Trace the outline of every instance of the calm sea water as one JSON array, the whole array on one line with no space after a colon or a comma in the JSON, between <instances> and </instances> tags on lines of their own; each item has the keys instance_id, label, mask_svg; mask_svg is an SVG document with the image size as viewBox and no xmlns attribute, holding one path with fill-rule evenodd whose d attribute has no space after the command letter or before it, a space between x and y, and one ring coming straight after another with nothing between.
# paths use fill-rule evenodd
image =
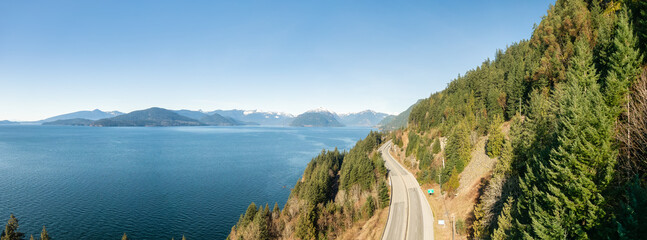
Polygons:
<instances>
[{"instance_id":1,"label":"calm sea water","mask_svg":"<svg viewBox=\"0 0 647 240\"><path fill-rule=\"evenodd\" d=\"M285 205L290 191L302 173L307 163L323 149L348 149L368 134L370 128L293 128L271 127L210 127L114 128L50 126L0 126L0 220L4 224L12 212L20 219L20 230L28 234L38 235L43 225L47 226L50 235L57 239L119 239L124 231L133 239L179 239L184 234L189 239L224 239L250 202Z\"/></svg>"}]
</instances>

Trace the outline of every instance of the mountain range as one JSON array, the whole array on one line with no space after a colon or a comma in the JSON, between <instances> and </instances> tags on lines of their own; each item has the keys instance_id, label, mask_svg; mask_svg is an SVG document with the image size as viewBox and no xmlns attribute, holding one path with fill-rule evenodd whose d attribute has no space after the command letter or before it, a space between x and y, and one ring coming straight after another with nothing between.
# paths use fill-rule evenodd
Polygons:
<instances>
[{"instance_id":1,"label":"mountain range","mask_svg":"<svg viewBox=\"0 0 647 240\"><path fill-rule=\"evenodd\" d=\"M130 113L110 118L101 119L93 122L90 126L101 126L105 127L120 126L201 126L207 125L195 119L180 115L170 110L155 107L149 109L134 111Z\"/></svg>"},{"instance_id":2,"label":"mountain range","mask_svg":"<svg viewBox=\"0 0 647 240\"><path fill-rule=\"evenodd\" d=\"M291 123L295 116L291 114L287 113L275 112L267 112L256 110L242 110L234 109L232 110L216 110L208 113L212 114L216 113L226 117L228 117L242 121L247 122L253 122L262 125L282 126L286 126Z\"/></svg>"},{"instance_id":3,"label":"mountain range","mask_svg":"<svg viewBox=\"0 0 647 240\"><path fill-rule=\"evenodd\" d=\"M365 111L354 113L337 114L338 120L343 124L350 126L361 126L372 127L378 125L378 123L390 115L385 113L376 112L371 110L365 110Z\"/></svg>"},{"instance_id":4,"label":"mountain range","mask_svg":"<svg viewBox=\"0 0 647 240\"><path fill-rule=\"evenodd\" d=\"M394 117L385 113L368 110L355 113L346 113L338 114L332 111L321 108L311 110L297 116L288 113L253 110L241 110L237 109L208 111L180 110L170 110L159 108L151 108L149 109L136 111L126 114L118 111L106 112L97 109L90 111L80 111L56 116L30 123L40 123L46 125L100 126L189 126L208 125L225 126L248 125L289 126L316 126L320 127L339 126L360 126L371 127L376 126L387 117Z\"/></svg>"}]
</instances>

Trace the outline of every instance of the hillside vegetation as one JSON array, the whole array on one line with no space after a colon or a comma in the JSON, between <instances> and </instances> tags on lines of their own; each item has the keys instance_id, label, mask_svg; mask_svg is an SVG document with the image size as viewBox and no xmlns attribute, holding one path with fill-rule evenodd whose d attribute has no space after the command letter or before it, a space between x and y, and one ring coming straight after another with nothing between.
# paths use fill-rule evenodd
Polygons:
<instances>
[{"instance_id":1,"label":"hillside vegetation","mask_svg":"<svg viewBox=\"0 0 647 240\"><path fill-rule=\"evenodd\" d=\"M483 64L452 81L445 90L435 93L413 106L406 131L395 131L390 135L398 146L405 148L406 155L417 158L418 178L421 182L437 182L440 174L444 190L452 191L460 187L461 173L472 159L472 149L480 145L490 157L498 159L489 179L483 186L472 219L469 234L475 239L640 239L647 229L647 154L647 82L643 56L647 47L647 1L605 1L559 0L549 10L530 38L511 45L504 50L497 51L494 60L486 60ZM502 122L511 123L509 136L502 133ZM485 145L475 144L484 136L488 138ZM445 151L438 151L442 141Z\"/></svg>"},{"instance_id":2,"label":"hillside vegetation","mask_svg":"<svg viewBox=\"0 0 647 240\"><path fill-rule=\"evenodd\" d=\"M296 183L286 204L281 210L276 203L271 210L267 204L263 207L250 204L246 212L242 214L237 224L233 227L228 239L339 239L356 238L360 235L346 234L352 229L372 223L376 229L383 229L385 222L377 221L379 213L385 213L385 208L389 203L389 195L386 180L386 169L380 155L376 150L382 142L382 135L376 132L371 132L365 139L357 142L355 147L348 152L340 152L336 149L331 151L323 151L308 164L301 179ZM382 230L377 230L376 238L380 236Z\"/></svg>"},{"instance_id":3,"label":"hillside vegetation","mask_svg":"<svg viewBox=\"0 0 647 240\"><path fill-rule=\"evenodd\" d=\"M407 125L407 121L408 123L409 116L414 106L421 101L420 99L417 103L411 106L407 109L401 113L396 116L390 116L385 118L376 125L382 130L388 131L405 128Z\"/></svg>"}]
</instances>

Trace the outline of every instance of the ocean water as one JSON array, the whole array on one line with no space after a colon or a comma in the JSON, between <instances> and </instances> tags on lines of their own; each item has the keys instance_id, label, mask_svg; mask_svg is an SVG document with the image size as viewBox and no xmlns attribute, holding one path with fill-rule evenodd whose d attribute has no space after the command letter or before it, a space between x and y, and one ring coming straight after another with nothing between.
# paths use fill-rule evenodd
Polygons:
<instances>
[{"instance_id":1,"label":"ocean water","mask_svg":"<svg viewBox=\"0 0 647 240\"><path fill-rule=\"evenodd\" d=\"M180 239L183 234L190 240L224 239L250 202L273 205L277 201L281 209L289 196L289 192L303 172L307 163L323 149L348 149L370 132L369 128L208 127L170 127L156 128L134 127L111 128L54 126L0 126L0 220L4 226L11 212L19 218L21 232L37 236L44 224L54 239L119 239L125 231L131 239Z\"/></svg>"}]
</instances>

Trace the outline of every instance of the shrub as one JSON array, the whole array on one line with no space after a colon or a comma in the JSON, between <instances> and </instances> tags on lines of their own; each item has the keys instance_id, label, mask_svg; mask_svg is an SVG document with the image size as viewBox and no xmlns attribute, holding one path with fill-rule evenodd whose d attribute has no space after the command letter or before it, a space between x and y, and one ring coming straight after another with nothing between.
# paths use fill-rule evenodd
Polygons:
<instances>
[{"instance_id":1,"label":"shrub","mask_svg":"<svg viewBox=\"0 0 647 240\"><path fill-rule=\"evenodd\" d=\"M364 204L362 209L364 214L366 218L371 218L375 212L376 206L374 199L372 195L370 195L366 200L366 201Z\"/></svg>"}]
</instances>

